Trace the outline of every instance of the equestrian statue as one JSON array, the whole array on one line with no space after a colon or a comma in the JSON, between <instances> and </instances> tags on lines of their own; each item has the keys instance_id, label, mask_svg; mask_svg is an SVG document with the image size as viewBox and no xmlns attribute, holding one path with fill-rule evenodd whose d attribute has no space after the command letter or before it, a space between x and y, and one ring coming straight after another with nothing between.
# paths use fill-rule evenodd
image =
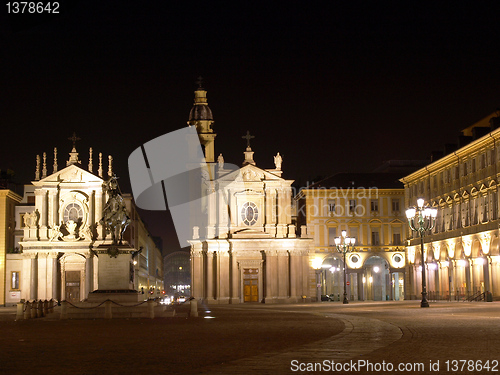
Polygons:
<instances>
[{"instance_id":1,"label":"equestrian statue","mask_svg":"<svg viewBox=\"0 0 500 375\"><path fill-rule=\"evenodd\" d=\"M103 210L103 217L100 221L100 224L104 225L107 233L111 233L114 246L115 245L123 245L123 235L131 220L127 213L125 203L119 188L117 178L116 176L111 176L104 186L108 196L107 202Z\"/></svg>"}]
</instances>

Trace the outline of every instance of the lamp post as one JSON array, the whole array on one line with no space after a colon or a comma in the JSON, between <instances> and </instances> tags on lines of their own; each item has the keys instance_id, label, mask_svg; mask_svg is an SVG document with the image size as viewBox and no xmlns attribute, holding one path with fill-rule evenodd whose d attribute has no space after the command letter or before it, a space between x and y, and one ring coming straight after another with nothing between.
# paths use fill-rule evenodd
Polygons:
<instances>
[{"instance_id":1,"label":"lamp post","mask_svg":"<svg viewBox=\"0 0 500 375\"><path fill-rule=\"evenodd\" d=\"M412 230L419 233L421 245L421 261L422 283L422 294L421 307L429 307L429 304L427 300L425 267L424 246L424 236L425 232L432 229L435 225L437 213L437 208L424 207L424 199L420 198L417 201L417 207L411 207L406 210L406 214L411 231Z\"/></svg>"},{"instance_id":2,"label":"lamp post","mask_svg":"<svg viewBox=\"0 0 500 375\"><path fill-rule=\"evenodd\" d=\"M342 232L342 237L335 238L335 242L336 248L338 252L343 254L344 268L344 295L343 304L348 304L347 293L347 285L346 272L347 270L346 255L348 252L352 252L354 250L355 238L351 238L347 237L347 233L344 229Z\"/></svg>"}]
</instances>

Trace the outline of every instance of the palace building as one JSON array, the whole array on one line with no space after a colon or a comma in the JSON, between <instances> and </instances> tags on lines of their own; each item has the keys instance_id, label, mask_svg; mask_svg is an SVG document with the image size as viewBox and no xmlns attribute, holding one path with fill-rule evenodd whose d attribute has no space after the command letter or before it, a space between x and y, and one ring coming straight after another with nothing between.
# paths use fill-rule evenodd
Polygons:
<instances>
[{"instance_id":1,"label":"palace building","mask_svg":"<svg viewBox=\"0 0 500 375\"><path fill-rule=\"evenodd\" d=\"M342 300L345 281L348 300L405 300L405 250L403 240L407 226L404 214L404 186L398 181L401 173L339 173L301 189L297 197L299 223L307 225L309 235L314 239L314 245L311 251L311 255L317 278L318 298L334 300ZM340 237L343 231L350 237L355 239L354 250L346 254L344 265L344 254L338 251L334 239ZM347 277L344 281L344 270Z\"/></svg>"},{"instance_id":2,"label":"palace building","mask_svg":"<svg viewBox=\"0 0 500 375\"><path fill-rule=\"evenodd\" d=\"M215 161L214 141L216 136L212 128L213 117L206 98L206 91L200 87L195 91L195 101L189 116L188 125L196 127L209 169L215 172L209 177L217 188L217 194L209 194L207 205L207 228L195 228L193 240L189 241L191 246L191 296L204 302L217 304L257 302L272 303L288 303L311 299L314 294L314 272L310 265L309 251L312 243L303 229L301 238L296 235L296 227L292 222L292 180L283 179L282 158L278 153L274 158L274 168L262 168L256 165L250 143L251 135L247 132L243 166L238 170L225 169L222 153ZM206 235L202 238L198 236L199 229Z\"/></svg>"},{"instance_id":3,"label":"palace building","mask_svg":"<svg viewBox=\"0 0 500 375\"><path fill-rule=\"evenodd\" d=\"M24 197L18 200L15 210L15 230L12 234L13 246L19 248L18 252L7 254L6 270L11 280L5 286L6 304L14 304L21 300L52 299L74 302L86 300L91 292L99 288L101 283L98 270L99 261L102 256L112 258L106 254L98 254L98 247L112 242L110 237L101 221L109 193L106 187L106 180L113 176L111 156L106 170L103 169L102 154L99 154L97 169L93 162L91 148L89 153L88 168L84 168L75 147L76 139L74 135L72 150L64 168L58 169L57 150L54 149L52 173L48 173L46 153L41 159L38 155L34 182L30 185L25 186ZM131 195L124 195L124 203L131 221L124 235L123 245L137 254L130 266L130 280L125 280L127 289L143 291L156 296L163 291L163 272L161 252L154 243L137 213Z\"/></svg>"},{"instance_id":4,"label":"palace building","mask_svg":"<svg viewBox=\"0 0 500 375\"><path fill-rule=\"evenodd\" d=\"M500 119L497 114L493 114L462 131L458 144L453 150L448 144L444 155L425 167L401 179L405 189L405 208L416 205L417 198L423 198L427 204L438 209L438 215L434 229L425 235L424 255L425 265L421 264L420 238L413 233L409 233L407 253L409 292L412 298L420 298L421 288L421 267L426 266L428 299L443 299L484 298L483 292L492 293L493 298L500 299L500 231L498 179L500 175Z\"/></svg>"}]
</instances>

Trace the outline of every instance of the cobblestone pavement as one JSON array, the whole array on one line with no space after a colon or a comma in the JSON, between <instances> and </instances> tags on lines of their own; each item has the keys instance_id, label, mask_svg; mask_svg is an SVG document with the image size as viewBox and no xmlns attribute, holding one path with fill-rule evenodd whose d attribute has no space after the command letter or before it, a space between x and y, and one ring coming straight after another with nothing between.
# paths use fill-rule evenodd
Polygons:
<instances>
[{"instance_id":1,"label":"cobblestone pavement","mask_svg":"<svg viewBox=\"0 0 500 375\"><path fill-rule=\"evenodd\" d=\"M420 309L418 300L397 302L361 302L344 305L335 302L289 305L239 305L217 306L201 309L199 318L116 319L110 320L60 320L44 318L15 322L15 308L0 308L0 373L13 374L103 374L291 374L336 373L371 374L397 372L401 374L471 374L500 373L500 303L462 303L452 302L432 303L429 309Z\"/></svg>"}]
</instances>

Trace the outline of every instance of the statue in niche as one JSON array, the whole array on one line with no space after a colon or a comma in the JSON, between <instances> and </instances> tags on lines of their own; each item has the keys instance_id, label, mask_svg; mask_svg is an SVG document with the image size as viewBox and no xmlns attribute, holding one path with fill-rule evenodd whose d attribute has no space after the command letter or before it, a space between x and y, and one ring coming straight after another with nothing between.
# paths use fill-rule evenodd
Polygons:
<instances>
[{"instance_id":1,"label":"statue in niche","mask_svg":"<svg viewBox=\"0 0 500 375\"><path fill-rule=\"evenodd\" d=\"M275 166L277 170L281 170L282 160L283 160L279 152L278 152L276 156L274 156L274 160Z\"/></svg>"},{"instance_id":2,"label":"statue in niche","mask_svg":"<svg viewBox=\"0 0 500 375\"><path fill-rule=\"evenodd\" d=\"M123 241L123 235L131 220L127 213L125 204L119 188L116 176L111 176L107 183L105 183L105 188L109 197L103 211L103 217L99 223L105 226L107 233L111 233L114 246L115 245L122 245Z\"/></svg>"}]
</instances>

